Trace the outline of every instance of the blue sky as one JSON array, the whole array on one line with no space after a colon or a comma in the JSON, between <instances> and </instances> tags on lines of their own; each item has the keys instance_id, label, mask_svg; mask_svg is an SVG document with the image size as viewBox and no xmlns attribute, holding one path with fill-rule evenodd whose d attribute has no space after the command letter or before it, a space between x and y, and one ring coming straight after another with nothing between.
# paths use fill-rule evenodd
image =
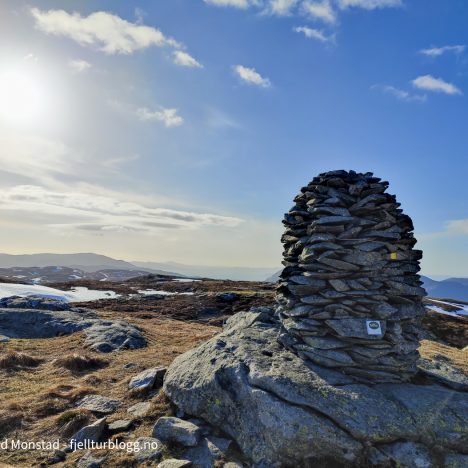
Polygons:
<instances>
[{"instance_id":1,"label":"blue sky","mask_svg":"<svg viewBox=\"0 0 468 468\"><path fill-rule=\"evenodd\" d=\"M468 102L468 4L462 0L238 0L79 1L63 1L4 2L0 7L3 24L0 35L0 96L19 111L0 114L0 179L3 188L0 197L2 250L14 253L94 251L127 259L244 266L276 266L281 260L281 219L300 187L321 171L341 168L368 171L390 181L390 188L414 221L419 244L425 253L423 269L426 274L468 276L468 220L466 179L468 171ZM9 87L23 80L36 105L33 109Z\"/></svg>"}]
</instances>

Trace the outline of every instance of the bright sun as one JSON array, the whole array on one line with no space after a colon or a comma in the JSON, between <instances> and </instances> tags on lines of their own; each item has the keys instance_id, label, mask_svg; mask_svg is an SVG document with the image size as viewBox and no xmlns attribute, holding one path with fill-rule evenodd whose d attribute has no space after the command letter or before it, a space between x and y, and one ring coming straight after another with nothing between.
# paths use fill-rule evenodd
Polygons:
<instances>
[{"instance_id":1,"label":"bright sun","mask_svg":"<svg viewBox=\"0 0 468 468\"><path fill-rule=\"evenodd\" d=\"M44 84L36 77L27 70L13 69L10 70L0 70L0 120L13 125L32 125L40 122L47 110L47 94Z\"/></svg>"}]
</instances>

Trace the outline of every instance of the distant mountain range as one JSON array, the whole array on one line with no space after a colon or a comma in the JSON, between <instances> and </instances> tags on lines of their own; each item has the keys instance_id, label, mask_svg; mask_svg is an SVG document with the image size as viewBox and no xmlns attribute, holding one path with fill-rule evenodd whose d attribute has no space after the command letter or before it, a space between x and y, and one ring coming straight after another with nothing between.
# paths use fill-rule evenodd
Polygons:
<instances>
[{"instance_id":1,"label":"distant mountain range","mask_svg":"<svg viewBox=\"0 0 468 468\"><path fill-rule=\"evenodd\" d=\"M468 301L468 278L450 278L440 281L434 280L423 275L421 278L424 284L425 289L430 297L439 298L447 298L456 299L464 301Z\"/></svg>"},{"instance_id":2,"label":"distant mountain range","mask_svg":"<svg viewBox=\"0 0 468 468\"><path fill-rule=\"evenodd\" d=\"M11 279L15 278L30 281L42 276L49 281L57 281L81 277L86 278L115 280L138 276L149 273L179 277L203 277L203 278L276 282L281 271L277 268L233 267L193 265L182 264L174 262L129 262L112 258L108 256L90 253L62 254L40 253L42 254L20 255L0 254L0 276ZM438 298L448 298L468 301L468 278L450 278L438 281L422 275L422 280L429 297ZM63 272L54 267L67 267ZM21 272L17 269L26 267ZM34 271L39 268L44 270Z\"/></svg>"},{"instance_id":3,"label":"distant mountain range","mask_svg":"<svg viewBox=\"0 0 468 468\"><path fill-rule=\"evenodd\" d=\"M159 269L164 270L174 271L180 274L190 277L200 277L216 279L226 279L240 281L244 280L249 281L265 281L266 277L271 275L277 271L277 268L247 267L208 266L200 265L190 265L173 262L167 262L163 263L155 262L144 262L134 261L133 264L139 268L155 270Z\"/></svg>"},{"instance_id":4,"label":"distant mountain range","mask_svg":"<svg viewBox=\"0 0 468 468\"><path fill-rule=\"evenodd\" d=\"M20 255L0 254L0 268L23 267L36 267L59 266L74 268L80 269L84 271L91 272L106 269L136 269L136 267L130 263L122 260L118 260L102 255L90 253L62 254L40 253L41 254Z\"/></svg>"},{"instance_id":5,"label":"distant mountain range","mask_svg":"<svg viewBox=\"0 0 468 468\"><path fill-rule=\"evenodd\" d=\"M40 253L41 254L20 255L0 254L0 269L7 269L23 267L29 268L58 267L65 267L82 271L88 273L100 272L104 270L126 270L173 276L203 277L217 279L262 281L277 270L277 268L255 268L189 265L172 262L159 263L155 262L129 262L112 258L107 256L91 253L62 254ZM16 274L30 276L25 271ZM73 271L67 273L74 275ZM54 273L48 270L48 274Z\"/></svg>"}]
</instances>

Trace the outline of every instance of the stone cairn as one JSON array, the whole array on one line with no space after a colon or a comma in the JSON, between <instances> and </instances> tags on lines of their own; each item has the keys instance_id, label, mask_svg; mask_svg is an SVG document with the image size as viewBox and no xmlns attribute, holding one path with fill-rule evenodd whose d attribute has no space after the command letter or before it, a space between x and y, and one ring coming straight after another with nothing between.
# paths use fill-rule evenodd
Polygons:
<instances>
[{"instance_id":1,"label":"stone cairn","mask_svg":"<svg viewBox=\"0 0 468 468\"><path fill-rule=\"evenodd\" d=\"M277 310L282 326L279 339L282 344L309 362L338 370L366 383L397 382L406 381L416 373L419 322L424 310L421 299L425 294L418 273L422 251L412 249L415 243L412 220L400 210L395 196L385 192L389 184L369 172L364 174L351 171L338 170L320 174L294 198L295 204L283 221L286 229L282 239L284 246L284 265L277 291Z\"/></svg>"}]
</instances>

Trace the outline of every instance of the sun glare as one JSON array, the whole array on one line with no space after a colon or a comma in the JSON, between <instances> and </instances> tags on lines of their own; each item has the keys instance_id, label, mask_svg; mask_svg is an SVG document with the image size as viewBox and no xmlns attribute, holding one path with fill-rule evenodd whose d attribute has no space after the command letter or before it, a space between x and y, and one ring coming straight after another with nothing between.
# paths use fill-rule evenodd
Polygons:
<instances>
[{"instance_id":1,"label":"sun glare","mask_svg":"<svg viewBox=\"0 0 468 468\"><path fill-rule=\"evenodd\" d=\"M0 119L6 123L16 125L32 125L41 121L44 117L47 110L47 90L44 82L41 82L39 75L36 75L27 69L10 69L8 70L0 70Z\"/></svg>"}]
</instances>

